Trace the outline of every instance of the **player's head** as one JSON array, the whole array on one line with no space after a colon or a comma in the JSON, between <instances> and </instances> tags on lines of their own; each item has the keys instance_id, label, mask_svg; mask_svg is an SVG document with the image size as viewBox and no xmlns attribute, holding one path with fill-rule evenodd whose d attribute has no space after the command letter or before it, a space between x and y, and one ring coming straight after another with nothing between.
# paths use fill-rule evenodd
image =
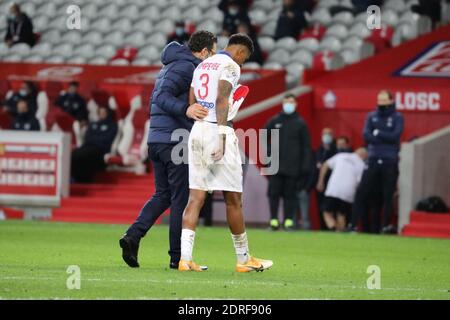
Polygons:
<instances>
[{"instance_id":1,"label":"player's head","mask_svg":"<svg viewBox=\"0 0 450 320\"><path fill-rule=\"evenodd\" d=\"M249 36L245 34L238 33L231 36L229 39L226 49L227 53L228 51L235 62L241 66L245 63L245 61L249 59L254 50L253 42Z\"/></svg>"},{"instance_id":2,"label":"player's head","mask_svg":"<svg viewBox=\"0 0 450 320\"><path fill-rule=\"evenodd\" d=\"M282 105L283 109L283 112L287 114L291 114L295 112L297 106L297 102L295 96L292 94L286 94L283 99Z\"/></svg>"},{"instance_id":3,"label":"player's head","mask_svg":"<svg viewBox=\"0 0 450 320\"><path fill-rule=\"evenodd\" d=\"M17 103L17 110L18 114L27 114L29 110L28 108L28 104L27 100L23 99L19 99Z\"/></svg>"},{"instance_id":4,"label":"player's head","mask_svg":"<svg viewBox=\"0 0 450 320\"><path fill-rule=\"evenodd\" d=\"M392 105L394 101L393 99L393 95L390 91L386 90L382 90L378 93L377 98L377 103L379 107L379 108L383 108L388 107Z\"/></svg>"},{"instance_id":5,"label":"player's head","mask_svg":"<svg viewBox=\"0 0 450 320\"><path fill-rule=\"evenodd\" d=\"M79 87L79 83L75 81L73 81L69 83L68 92L70 94L78 93L77 92Z\"/></svg>"},{"instance_id":6,"label":"player's head","mask_svg":"<svg viewBox=\"0 0 450 320\"><path fill-rule=\"evenodd\" d=\"M98 117L100 121L106 120L111 117L112 110L110 109L106 106L102 105L103 106L99 106L98 111Z\"/></svg>"},{"instance_id":7,"label":"player's head","mask_svg":"<svg viewBox=\"0 0 450 320\"><path fill-rule=\"evenodd\" d=\"M215 54L217 49L217 37L212 33L208 31L202 31L198 31L193 33L190 38L188 42L188 46L191 51L193 55L202 60L204 60L211 56Z\"/></svg>"},{"instance_id":8,"label":"player's head","mask_svg":"<svg viewBox=\"0 0 450 320\"><path fill-rule=\"evenodd\" d=\"M343 150L341 151L348 150L350 147L350 141L348 137L346 136L339 136L336 140L336 148L339 150Z\"/></svg>"},{"instance_id":9,"label":"player's head","mask_svg":"<svg viewBox=\"0 0 450 320\"><path fill-rule=\"evenodd\" d=\"M14 19L17 19L21 14L21 9L19 4L15 3L13 3L10 8L10 17Z\"/></svg>"},{"instance_id":10,"label":"player's head","mask_svg":"<svg viewBox=\"0 0 450 320\"><path fill-rule=\"evenodd\" d=\"M322 141L323 145L328 146L332 144L334 139L334 133L332 129L328 127L326 127L322 129Z\"/></svg>"}]
</instances>

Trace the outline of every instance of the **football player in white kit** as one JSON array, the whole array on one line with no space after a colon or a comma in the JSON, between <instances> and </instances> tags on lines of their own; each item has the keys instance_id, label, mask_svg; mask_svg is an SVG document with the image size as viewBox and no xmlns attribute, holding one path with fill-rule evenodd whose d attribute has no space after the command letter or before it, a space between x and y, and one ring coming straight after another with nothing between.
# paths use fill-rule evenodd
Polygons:
<instances>
[{"instance_id":1,"label":"football player in white kit","mask_svg":"<svg viewBox=\"0 0 450 320\"><path fill-rule=\"evenodd\" d=\"M236 97L240 75L240 67L249 57L253 51L253 41L245 34L236 34L231 36L225 50L201 62L194 72L190 93L190 104L197 103L208 109L208 115L202 120L198 119L194 124L189 137L189 183L190 193L189 200L184 212L181 242L181 258L178 270L183 271L201 271L207 269L193 262L192 255L196 227L198 222L199 213L202 207L207 193L216 190L222 190L226 204L227 219L230 229L237 257L236 272L262 271L271 267L273 262L269 260L256 259L249 254L248 243L242 211L241 195L242 191L242 165L238 143L231 121L236 114L239 106L243 99ZM233 96L240 100L233 104Z\"/></svg>"}]
</instances>

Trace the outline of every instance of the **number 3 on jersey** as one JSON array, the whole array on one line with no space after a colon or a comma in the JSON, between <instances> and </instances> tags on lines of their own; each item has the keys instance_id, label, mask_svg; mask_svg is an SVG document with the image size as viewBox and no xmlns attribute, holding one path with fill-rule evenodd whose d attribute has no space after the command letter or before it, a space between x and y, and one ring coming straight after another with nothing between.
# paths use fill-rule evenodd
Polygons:
<instances>
[{"instance_id":1,"label":"number 3 on jersey","mask_svg":"<svg viewBox=\"0 0 450 320\"><path fill-rule=\"evenodd\" d=\"M198 97L201 99L205 99L208 95L208 91L209 75L205 73L200 76L200 78L202 86L197 91Z\"/></svg>"}]
</instances>

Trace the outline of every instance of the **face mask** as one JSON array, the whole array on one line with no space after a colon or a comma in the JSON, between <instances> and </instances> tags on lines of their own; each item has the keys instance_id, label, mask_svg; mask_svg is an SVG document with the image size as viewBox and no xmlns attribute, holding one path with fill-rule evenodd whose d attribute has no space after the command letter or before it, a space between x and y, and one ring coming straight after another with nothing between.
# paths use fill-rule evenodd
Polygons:
<instances>
[{"instance_id":1,"label":"face mask","mask_svg":"<svg viewBox=\"0 0 450 320\"><path fill-rule=\"evenodd\" d=\"M16 15L10 14L8 16L8 20L12 21L16 21L17 19Z\"/></svg>"},{"instance_id":2,"label":"face mask","mask_svg":"<svg viewBox=\"0 0 450 320\"><path fill-rule=\"evenodd\" d=\"M392 106L394 104L389 104L387 105L379 105L377 106L378 110L385 110Z\"/></svg>"},{"instance_id":3,"label":"face mask","mask_svg":"<svg viewBox=\"0 0 450 320\"><path fill-rule=\"evenodd\" d=\"M177 36L180 36L184 34L184 28L180 27L179 27L175 29L175 32Z\"/></svg>"},{"instance_id":4,"label":"face mask","mask_svg":"<svg viewBox=\"0 0 450 320\"><path fill-rule=\"evenodd\" d=\"M295 112L296 106L295 104L291 103L284 103L283 105L283 109L284 113L289 114L291 114Z\"/></svg>"},{"instance_id":5,"label":"face mask","mask_svg":"<svg viewBox=\"0 0 450 320\"><path fill-rule=\"evenodd\" d=\"M331 135L329 134L325 134L322 136L322 140L323 144L328 145L332 143L332 139L333 140Z\"/></svg>"},{"instance_id":6,"label":"face mask","mask_svg":"<svg viewBox=\"0 0 450 320\"><path fill-rule=\"evenodd\" d=\"M353 151L349 148L341 148L339 149L338 147L337 152L340 153L350 152Z\"/></svg>"},{"instance_id":7,"label":"face mask","mask_svg":"<svg viewBox=\"0 0 450 320\"><path fill-rule=\"evenodd\" d=\"M21 89L20 91L19 89L19 95L23 97L27 95L27 91L25 89Z\"/></svg>"},{"instance_id":8,"label":"face mask","mask_svg":"<svg viewBox=\"0 0 450 320\"><path fill-rule=\"evenodd\" d=\"M229 14L233 16L237 15L239 12L240 11L236 8L230 8L229 10Z\"/></svg>"}]
</instances>

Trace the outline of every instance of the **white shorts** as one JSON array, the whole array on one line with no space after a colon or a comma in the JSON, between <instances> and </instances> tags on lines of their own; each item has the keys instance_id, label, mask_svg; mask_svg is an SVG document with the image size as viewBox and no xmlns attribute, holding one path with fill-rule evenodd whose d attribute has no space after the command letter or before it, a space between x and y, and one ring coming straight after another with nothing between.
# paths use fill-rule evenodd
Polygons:
<instances>
[{"instance_id":1,"label":"white shorts","mask_svg":"<svg viewBox=\"0 0 450 320\"><path fill-rule=\"evenodd\" d=\"M217 149L219 135L217 124L204 121L196 121L190 133L188 145L189 150L188 154L189 164L189 188L192 189L202 190L211 192L216 190L223 191L242 192L243 179L242 166L242 162L240 154L238 139L233 129L230 126L226 136L225 155L220 161L213 161L211 154Z\"/></svg>"}]
</instances>

